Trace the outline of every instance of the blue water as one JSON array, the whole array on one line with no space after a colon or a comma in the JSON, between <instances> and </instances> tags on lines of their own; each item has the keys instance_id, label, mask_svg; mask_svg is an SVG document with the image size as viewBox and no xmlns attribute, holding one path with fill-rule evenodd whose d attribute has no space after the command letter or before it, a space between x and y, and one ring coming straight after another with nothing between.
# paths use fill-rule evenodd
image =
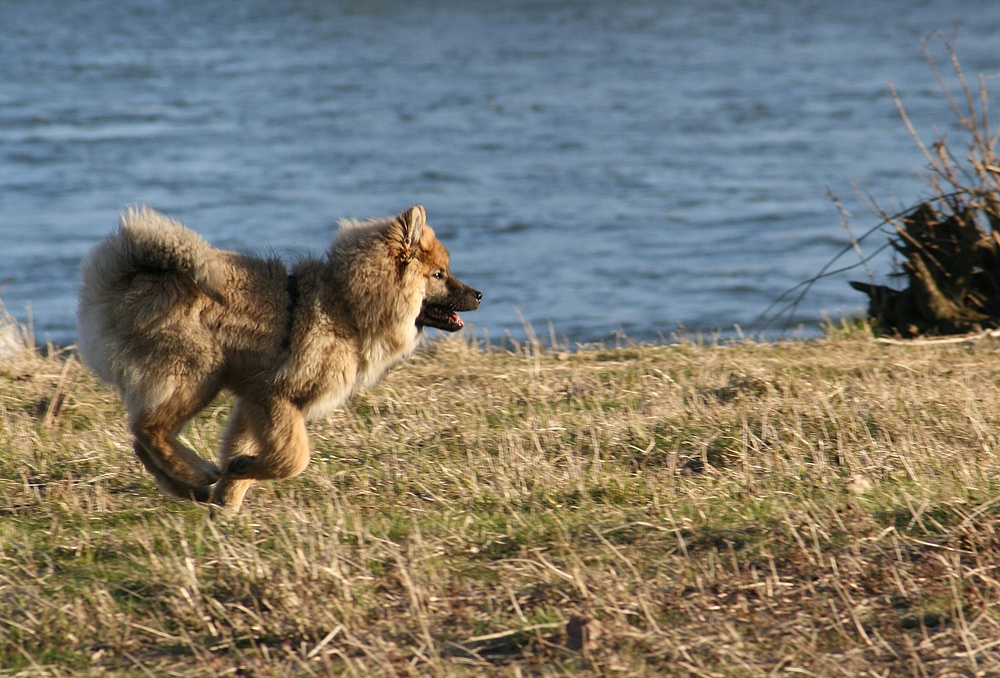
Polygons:
<instances>
[{"instance_id":1,"label":"blue water","mask_svg":"<svg viewBox=\"0 0 1000 678\"><path fill-rule=\"evenodd\" d=\"M886 82L894 82L919 129L931 139L934 124L960 146L950 111L922 57L920 39L937 29L958 33L959 54L968 73L1000 74L1000 8L994 0L773 0L627 0L619 2L370 2L171 0L0 1L0 279L7 308L54 342L72 342L80 259L116 222L117 211L128 203L147 203L177 217L220 246L286 256L324 251L339 218L392 214L419 201L452 253L453 272L484 293L483 309L465 318L494 339L523 336L521 317L547 336L549 324L569 343L605 340L618 331L640 341L668 337L680 327L701 331L747 326L783 291L812 275L850 240L826 191L840 194L860 231L875 221L854 196L851 182L904 206L927 192L915 172L924 162L896 113ZM852 313L865 303L844 275L819 282L798 310L794 323L814 327L823 314Z\"/></svg>"}]
</instances>

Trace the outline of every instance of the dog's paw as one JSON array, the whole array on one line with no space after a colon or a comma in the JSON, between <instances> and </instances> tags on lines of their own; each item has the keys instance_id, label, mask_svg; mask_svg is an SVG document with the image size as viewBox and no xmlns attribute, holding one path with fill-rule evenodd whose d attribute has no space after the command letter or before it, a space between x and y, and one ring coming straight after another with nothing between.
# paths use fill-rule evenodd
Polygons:
<instances>
[{"instance_id":1,"label":"dog's paw","mask_svg":"<svg viewBox=\"0 0 1000 678\"><path fill-rule=\"evenodd\" d=\"M194 501L198 503L208 503L211 497L212 490L211 486L205 485L207 486L192 487L189 491L189 497Z\"/></svg>"},{"instance_id":2,"label":"dog's paw","mask_svg":"<svg viewBox=\"0 0 1000 678\"><path fill-rule=\"evenodd\" d=\"M234 512L238 511L250 486L254 484L254 480L240 479L236 478L227 472L213 488L210 502L224 512Z\"/></svg>"},{"instance_id":3,"label":"dog's paw","mask_svg":"<svg viewBox=\"0 0 1000 678\"><path fill-rule=\"evenodd\" d=\"M191 470L192 476L188 483L196 487L207 487L216 483L223 474L217 465L207 460L201 459Z\"/></svg>"},{"instance_id":4,"label":"dog's paw","mask_svg":"<svg viewBox=\"0 0 1000 678\"><path fill-rule=\"evenodd\" d=\"M194 486L188 483L182 482L158 469L154 466L151 472L157 485L164 493L181 499L192 500L196 502L203 503L209 501L212 491L212 486Z\"/></svg>"},{"instance_id":5,"label":"dog's paw","mask_svg":"<svg viewBox=\"0 0 1000 678\"><path fill-rule=\"evenodd\" d=\"M175 482L188 487L209 487L218 481L222 474L218 466L210 461L200 457L192 459L173 459L161 472L167 475Z\"/></svg>"}]
</instances>

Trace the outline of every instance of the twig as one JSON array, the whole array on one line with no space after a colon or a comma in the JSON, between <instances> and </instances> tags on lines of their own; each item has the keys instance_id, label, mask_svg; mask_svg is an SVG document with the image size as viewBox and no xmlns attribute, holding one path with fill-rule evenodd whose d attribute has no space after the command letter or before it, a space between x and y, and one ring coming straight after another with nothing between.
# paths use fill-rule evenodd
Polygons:
<instances>
[{"instance_id":1,"label":"twig","mask_svg":"<svg viewBox=\"0 0 1000 678\"><path fill-rule=\"evenodd\" d=\"M530 631L546 629L559 628L565 626L565 622L551 622L532 625L519 628L469 638L464 642L471 643L482 642L499 639Z\"/></svg>"},{"instance_id":2,"label":"twig","mask_svg":"<svg viewBox=\"0 0 1000 678\"><path fill-rule=\"evenodd\" d=\"M338 624L306 655L306 659L311 659L317 655L324 647L336 637L336 635L344 629L343 625Z\"/></svg>"},{"instance_id":3,"label":"twig","mask_svg":"<svg viewBox=\"0 0 1000 678\"><path fill-rule=\"evenodd\" d=\"M56 387L47 407L45 415L42 422L42 427L46 429L50 428L60 408L64 395L67 375L71 366L74 361L74 356L70 355L66 360L61 371Z\"/></svg>"},{"instance_id":4,"label":"twig","mask_svg":"<svg viewBox=\"0 0 1000 678\"><path fill-rule=\"evenodd\" d=\"M876 342L894 345L923 345L952 344L976 341L986 338L996 338L1000 337L1000 329L995 329L972 334L967 334L942 338L920 339L897 339L885 337L876 338Z\"/></svg>"}]
</instances>

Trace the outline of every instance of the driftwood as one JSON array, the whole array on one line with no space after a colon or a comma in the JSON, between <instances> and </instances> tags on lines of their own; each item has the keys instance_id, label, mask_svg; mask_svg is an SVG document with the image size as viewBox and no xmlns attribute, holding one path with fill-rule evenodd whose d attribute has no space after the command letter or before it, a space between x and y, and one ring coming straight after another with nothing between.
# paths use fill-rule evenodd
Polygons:
<instances>
[{"instance_id":1,"label":"driftwood","mask_svg":"<svg viewBox=\"0 0 1000 678\"><path fill-rule=\"evenodd\" d=\"M899 215L890 215L873 203L873 208L891 228L889 245L903 258L899 269L892 275L906 279L907 285L902 291L871 283L851 281L852 287L869 295L870 314L879 332L903 337L964 334L1000 327L1000 159L997 154L1000 127L994 128L990 121L985 80L980 74L978 93L969 85L959 64L953 41L938 33L945 46L959 86L959 95L954 95L934 60L925 40L924 53L967 139L967 153L956 158L942 134L930 145L925 145L913 125L896 91L889 86L903 121L928 162L925 178L933 190L934 196Z\"/></svg>"},{"instance_id":2,"label":"driftwood","mask_svg":"<svg viewBox=\"0 0 1000 678\"><path fill-rule=\"evenodd\" d=\"M922 203L892 223L896 232L890 243L902 258L901 269L893 275L906 278L907 285L903 290L852 280L850 286L869 295L869 314L876 322L880 333L905 337L969 333L1000 326L1000 212L996 201L973 200L971 204L964 199L969 195L958 195Z\"/></svg>"},{"instance_id":3,"label":"driftwood","mask_svg":"<svg viewBox=\"0 0 1000 678\"><path fill-rule=\"evenodd\" d=\"M868 193L858 193L881 221L856 239L849 224L851 216L831 193L852 243L838 252L816 275L781 294L753 324L760 332L782 321L790 325L800 302L817 281L861 267L868 271L870 282L850 281L851 287L868 295L871 326L880 334L903 338L965 335L960 341L1000 335L1000 283L1000 157L997 152L1000 126L991 121L984 76L978 77L978 92L969 84L961 68L952 42L939 32L934 34L944 43L959 89L954 92L933 58L928 41L922 40L926 57L966 141L966 153L956 156L940 131L933 143L925 144L912 123L895 88L889 86L902 120L927 161L922 175L933 193L916 205L894 214L880 206ZM891 277L906 280L903 289L877 284L867 264L889 247L902 257ZM862 252L861 243L881 232L889 239L867 255ZM859 256L858 264L846 265L836 263L853 250Z\"/></svg>"}]
</instances>

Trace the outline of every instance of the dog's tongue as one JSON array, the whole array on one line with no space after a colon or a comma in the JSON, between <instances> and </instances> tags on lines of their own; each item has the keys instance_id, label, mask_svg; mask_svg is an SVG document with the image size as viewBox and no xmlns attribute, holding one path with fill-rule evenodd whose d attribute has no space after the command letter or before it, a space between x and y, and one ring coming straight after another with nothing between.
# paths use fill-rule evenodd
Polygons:
<instances>
[{"instance_id":1,"label":"dog's tongue","mask_svg":"<svg viewBox=\"0 0 1000 678\"><path fill-rule=\"evenodd\" d=\"M456 330L464 327L464 323L457 313L449 309L438 306L432 306L425 310L426 314L444 323L455 326Z\"/></svg>"}]
</instances>

